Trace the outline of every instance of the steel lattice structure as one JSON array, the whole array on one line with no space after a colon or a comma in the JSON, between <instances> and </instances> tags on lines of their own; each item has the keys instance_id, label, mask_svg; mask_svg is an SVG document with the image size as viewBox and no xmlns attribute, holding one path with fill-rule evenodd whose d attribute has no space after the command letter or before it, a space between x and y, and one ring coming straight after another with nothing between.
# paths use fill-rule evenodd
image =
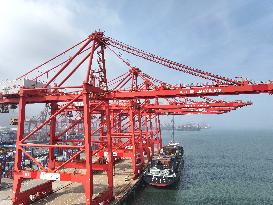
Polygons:
<instances>
[{"instance_id":1,"label":"steel lattice structure","mask_svg":"<svg viewBox=\"0 0 273 205\"><path fill-rule=\"evenodd\" d=\"M18 128L16 144L16 154L14 171L13 204L27 204L32 202L32 195L36 199L41 198L52 192L52 182L56 180L78 182L83 184L86 197L86 204L97 204L101 202L109 203L113 198L113 169L116 159L122 157L131 158L133 171L135 178L139 175L147 162L155 152L160 150L162 146L162 138L159 115L211 114L222 114L252 104L251 102L214 100L204 96L273 93L273 83L254 83L247 80L239 81L213 74L172 61L141 50L118 41L106 36L101 32L95 32L84 40L38 66L21 76L7 86L1 88L0 104L2 113L8 112L8 107L18 105ZM117 50L136 56L174 70L209 80L212 83L193 85L172 85L143 72L123 59ZM46 104L50 115L31 130L25 128L26 116L26 107L35 104ZM128 72L108 81L105 53L106 49L128 66ZM97 197L93 198L93 173L96 170L106 171L108 180L108 188ZM48 182L23 192L19 192L23 179L46 179ZM48 164L43 165L28 152L29 149L46 149L48 153ZM21 168L22 153L30 159L39 167L35 170ZM31 140L46 127L48 131L47 139L38 143ZM64 160L58 160L54 153L57 150L65 151L72 150L68 158ZM71 118L66 123L65 128L58 130L57 123L68 116ZM85 78L76 86L72 77L78 78L77 73L85 73ZM69 171L69 167L82 170L76 173ZM188 97L200 97L200 100L194 100ZM63 57L70 52L70 58Z\"/></svg>"}]
</instances>

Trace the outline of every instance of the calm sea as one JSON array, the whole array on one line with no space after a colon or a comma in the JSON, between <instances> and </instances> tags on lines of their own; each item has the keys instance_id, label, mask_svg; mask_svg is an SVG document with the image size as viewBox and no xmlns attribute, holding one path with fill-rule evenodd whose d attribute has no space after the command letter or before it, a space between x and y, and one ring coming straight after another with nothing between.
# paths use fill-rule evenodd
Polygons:
<instances>
[{"instance_id":1,"label":"calm sea","mask_svg":"<svg viewBox=\"0 0 273 205\"><path fill-rule=\"evenodd\" d=\"M185 161L182 178L177 188L171 189L158 189L149 187L137 194L135 200L129 204L138 205L163 205L168 204L172 205L189 204L218 204L273 204L273 130L219 130L209 129L198 132L176 132L176 139L183 145L185 153L184 158ZM166 137L170 135L166 130L163 134L166 143L170 140Z\"/></svg>"}]
</instances>

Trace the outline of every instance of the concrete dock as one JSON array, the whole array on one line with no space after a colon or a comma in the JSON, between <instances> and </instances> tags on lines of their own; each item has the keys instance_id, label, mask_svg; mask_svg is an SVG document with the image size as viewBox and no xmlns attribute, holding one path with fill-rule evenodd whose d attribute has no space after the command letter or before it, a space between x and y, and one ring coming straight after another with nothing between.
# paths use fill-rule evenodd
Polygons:
<instances>
[{"instance_id":1,"label":"concrete dock","mask_svg":"<svg viewBox=\"0 0 273 205\"><path fill-rule=\"evenodd\" d=\"M85 204L85 195L82 184L78 183L70 182L65 182L55 181L53 184L53 188L54 192L48 196L38 201L36 201L32 204L39 205L64 205L64 204L68 205ZM114 179L114 195L115 199L114 202L116 202L125 197L123 196L128 193L139 181L139 179L133 179L131 164L131 159L123 159L118 163L116 165ZM0 190L0 205L11 205L12 203L11 199L12 187L12 179L3 179L4 185L7 187ZM94 198L102 191L106 190L107 186L107 177L105 172L99 172L94 174ZM31 187L36 186L46 181L40 180L28 180L22 185L21 191L29 189Z\"/></svg>"}]
</instances>

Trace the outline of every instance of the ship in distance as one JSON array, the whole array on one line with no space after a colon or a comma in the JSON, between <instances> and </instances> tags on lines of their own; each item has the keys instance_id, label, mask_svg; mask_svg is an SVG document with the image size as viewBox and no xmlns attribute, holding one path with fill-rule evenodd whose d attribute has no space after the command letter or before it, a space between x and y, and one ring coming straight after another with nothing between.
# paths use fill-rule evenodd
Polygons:
<instances>
[{"instance_id":1,"label":"ship in distance","mask_svg":"<svg viewBox=\"0 0 273 205\"><path fill-rule=\"evenodd\" d=\"M200 124L198 123L186 123L184 124L180 124L176 126L175 127L174 129L178 131L199 131L203 129L209 129L210 127L211 126L205 123ZM166 130L170 130L172 129L172 125L168 124L166 124L162 126L161 129Z\"/></svg>"}]
</instances>

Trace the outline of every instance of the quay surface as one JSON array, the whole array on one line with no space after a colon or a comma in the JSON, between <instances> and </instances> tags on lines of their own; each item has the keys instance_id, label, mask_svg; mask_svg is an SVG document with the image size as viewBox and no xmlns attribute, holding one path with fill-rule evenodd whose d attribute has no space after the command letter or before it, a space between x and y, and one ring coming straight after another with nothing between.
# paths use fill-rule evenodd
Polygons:
<instances>
[{"instance_id":1,"label":"quay surface","mask_svg":"<svg viewBox=\"0 0 273 205\"><path fill-rule=\"evenodd\" d=\"M85 196L82 184L78 183L70 182L65 182L55 181L53 184L53 188L54 192L48 196L33 203L35 205L74 205L78 204L83 205L85 204ZM132 188L135 188L135 185L139 183L140 178L136 179L133 179L133 176L131 164L131 159L123 159L115 165L114 186L114 194L115 200L112 202L115 204L121 199L123 200L126 194L128 194ZM107 188L107 176L105 172L99 172L94 174L94 198L101 192ZM12 179L3 179L4 185L7 187L0 190L0 199L1 205L11 205L12 203L11 199L12 187ZM43 180L30 180L23 183L21 191L29 189L31 187L39 185L41 183L46 182Z\"/></svg>"}]
</instances>

